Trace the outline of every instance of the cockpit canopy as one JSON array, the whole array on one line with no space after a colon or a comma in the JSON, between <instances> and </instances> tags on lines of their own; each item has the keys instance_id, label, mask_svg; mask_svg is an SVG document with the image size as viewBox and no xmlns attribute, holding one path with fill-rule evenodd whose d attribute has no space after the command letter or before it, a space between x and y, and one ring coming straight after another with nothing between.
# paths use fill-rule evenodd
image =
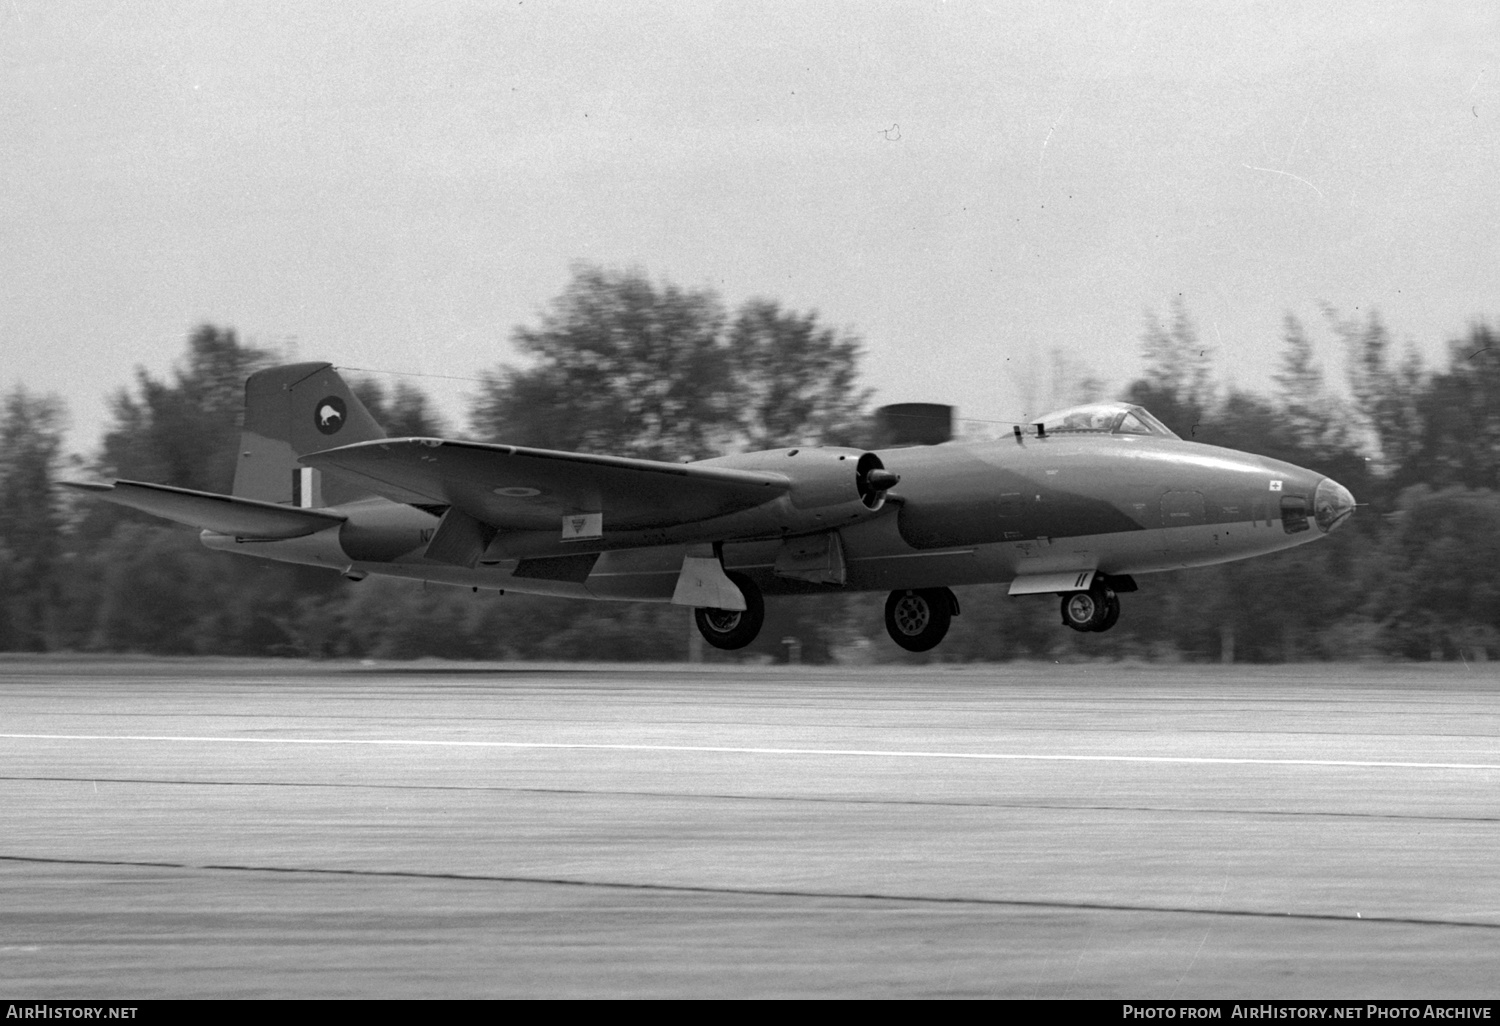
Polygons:
<instances>
[{"instance_id":1,"label":"cockpit canopy","mask_svg":"<svg viewBox=\"0 0 1500 1026\"><path fill-rule=\"evenodd\" d=\"M1081 405L1048 414L1035 423L1040 425L1046 435L1080 433L1149 436L1178 439L1174 433L1141 406L1122 402L1109 402Z\"/></svg>"}]
</instances>

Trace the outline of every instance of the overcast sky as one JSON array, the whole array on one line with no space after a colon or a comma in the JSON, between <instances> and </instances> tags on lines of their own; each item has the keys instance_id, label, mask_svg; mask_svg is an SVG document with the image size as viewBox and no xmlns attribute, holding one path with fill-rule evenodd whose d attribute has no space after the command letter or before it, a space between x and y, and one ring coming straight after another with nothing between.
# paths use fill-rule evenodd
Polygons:
<instances>
[{"instance_id":1,"label":"overcast sky","mask_svg":"<svg viewBox=\"0 0 1500 1026\"><path fill-rule=\"evenodd\" d=\"M718 290L730 304L763 295L858 331L868 343L864 374L881 401L950 401L969 417L1005 419L1040 413L1052 351L1120 386L1137 370L1142 315L1180 293L1229 379L1267 389L1284 313L1297 313L1336 360L1319 306L1380 311L1395 334L1437 361L1447 340L1500 309L1500 5L1488 2L1083 2L907 3L235 2L0 0L0 383L59 393L72 411L75 449L90 450L107 418L105 397L140 365L165 374L197 322L234 326L248 340L344 366L467 377L514 356L507 339L564 288L572 260L641 268L654 277ZM417 381L458 412L466 383Z\"/></svg>"}]
</instances>

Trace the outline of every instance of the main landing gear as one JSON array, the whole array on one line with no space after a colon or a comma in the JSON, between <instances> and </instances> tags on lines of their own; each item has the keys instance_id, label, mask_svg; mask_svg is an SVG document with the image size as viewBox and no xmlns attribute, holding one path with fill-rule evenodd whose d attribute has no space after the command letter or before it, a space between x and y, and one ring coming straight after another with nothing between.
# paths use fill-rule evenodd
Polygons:
<instances>
[{"instance_id":1,"label":"main landing gear","mask_svg":"<svg viewBox=\"0 0 1500 1026\"><path fill-rule=\"evenodd\" d=\"M1061 611L1063 625L1082 632L1103 632L1113 627L1120 615L1120 602L1113 588L1097 580L1089 590L1062 594Z\"/></svg>"},{"instance_id":2,"label":"main landing gear","mask_svg":"<svg viewBox=\"0 0 1500 1026\"><path fill-rule=\"evenodd\" d=\"M747 608L743 611L738 611L710 608L695 608L694 617L699 631L709 644L722 650L736 650L749 645L756 637L763 626L765 615L764 602L758 588L745 575L729 572L725 575L736 585L744 597Z\"/></svg>"},{"instance_id":3,"label":"main landing gear","mask_svg":"<svg viewBox=\"0 0 1500 1026\"><path fill-rule=\"evenodd\" d=\"M901 647L909 651L918 652L930 650L942 641L949 629L952 617L960 612L956 596L947 588L897 590L890 593L885 608L885 623L890 637Z\"/></svg>"},{"instance_id":4,"label":"main landing gear","mask_svg":"<svg viewBox=\"0 0 1500 1026\"><path fill-rule=\"evenodd\" d=\"M930 650L942 641L949 629L953 617L960 612L958 600L949 588L901 589L891 592L885 607L885 622L890 638L907 651L920 652ZM694 617L699 632L710 645L723 650L741 649L753 642L763 626L765 617L764 601L758 588L747 576L729 571L726 575L739 589L746 601L747 610L737 611L713 608L695 608Z\"/></svg>"}]
</instances>

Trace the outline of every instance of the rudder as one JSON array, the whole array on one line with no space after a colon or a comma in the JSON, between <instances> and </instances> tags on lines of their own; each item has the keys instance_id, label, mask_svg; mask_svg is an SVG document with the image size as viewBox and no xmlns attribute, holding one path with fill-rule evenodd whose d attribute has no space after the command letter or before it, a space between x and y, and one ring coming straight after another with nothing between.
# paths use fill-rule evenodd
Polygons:
<instances>
[{"instance_id":1,"label":"rudder","mask_svg":"<svg viewBox=\"0 0 1500 1026\"><path fill-rule=\"evenodd\" d=\"M246 381L244 421L233 489L236 496L311 508L340 505L372 494L368 490L298 464L298 455L388 437L328 362L312 362L275 367L252 374Z\"/></svg>"}]
</instances>

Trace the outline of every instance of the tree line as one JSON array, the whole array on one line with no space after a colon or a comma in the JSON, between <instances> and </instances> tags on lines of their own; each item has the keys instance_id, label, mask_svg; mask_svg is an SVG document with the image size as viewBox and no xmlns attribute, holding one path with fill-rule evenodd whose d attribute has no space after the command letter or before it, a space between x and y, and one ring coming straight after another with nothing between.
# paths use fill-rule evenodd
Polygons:
<instances>
[{"instance_id":1,"label":"tree line","mask_svg":"<svg viewBox=\"0 0 1500 1026\"><path fill-rule=\"evenodd\" d=\"M1120 624L1107 634L1081 635L1058 626L1055 602L1006 597L1004 585L959 589L963 612L943 646L932 654L907 654L885 639L877 594L771 600L761 640L741 654L708 653L710 659L779 658L793 638L804 660L823 662L1117 658L1172 660L1482 659L1500 654L1500 403L1500 348L1489 325L1477 322L1450 342L1444 365L1429 369L1409 347L1400 351L1378 313L1352 317L1325 310L1326 325L1344 354L1342 388L1319 363L1307 327L1288 314L1278 340L1279 363L1269 395L1224 385L1183 301L1147 315L1141 338L1144 372L1116 397L1144 405L1181 436L1286 460L1334 476L1365 504L1343 528L1316 545L1224 566L1143 577ZM590 603L370 578L355 585L326 570L243 559L202 549L193 530L65 493L55 482L69 476L143 480L210 491L230 491L246 376L277 360L224 326L195 328L175 369L160 379L142 369L110 398L110 424L96 451L83 460L63 452L64 406L17 384L0 398L0 651L78 651L331 657L670 660L688 657L693 632L683 608L645 604ZM871 392L860 383L861 338L765 298L730 307L711 289L683 289L636 272L578 264L565 291L511 338L523 361L483 372L463 426L446 425L423 390L407 382L353 377L351 386L391 435L440 435L677 461L739 450L821 444L872 445ZM1073 383L1079 398L1106 398L1086 375Z\"/></svg>"}]
</instances>

